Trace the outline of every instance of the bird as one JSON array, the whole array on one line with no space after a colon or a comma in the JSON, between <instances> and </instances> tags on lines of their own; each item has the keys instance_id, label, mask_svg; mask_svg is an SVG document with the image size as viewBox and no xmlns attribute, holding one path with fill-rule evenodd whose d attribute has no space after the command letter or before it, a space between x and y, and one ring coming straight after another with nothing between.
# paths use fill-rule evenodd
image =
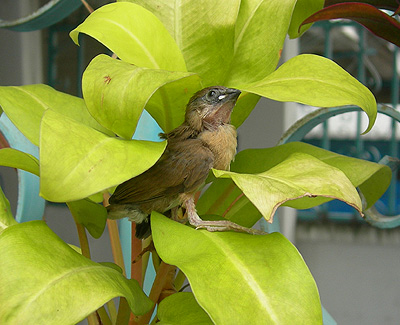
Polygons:
<instances>
[{"instance_id":1,"label":"bird","mask_svg":"<svg viewBox=\"0 0 400 325\"><path fill-rule=\"evenodd\" d=\"M152 211L171 215L175 220L177 208L184 206L189 223L198 229L204 228L210 231L220 231L231 230L259 234L257 230L243 227L227 220L203 221L196 212L194 197L195 193L203 187L211 169L229 170L237 149L237 134L236 129L230 122L233 109L241 92L237 89L220 86L211 86L203 89L195 93L190 99L186 107L184 123L167 133L159 133L160 138L167 140L167 146L160 158L154 165L141 174L128 180L117 186L109 200L108 213L108 219L118 219L126 217L131 221L136 223L136 237L140 239L148 237L151 233L149 218Z\"/></svg>"}]
</instances>

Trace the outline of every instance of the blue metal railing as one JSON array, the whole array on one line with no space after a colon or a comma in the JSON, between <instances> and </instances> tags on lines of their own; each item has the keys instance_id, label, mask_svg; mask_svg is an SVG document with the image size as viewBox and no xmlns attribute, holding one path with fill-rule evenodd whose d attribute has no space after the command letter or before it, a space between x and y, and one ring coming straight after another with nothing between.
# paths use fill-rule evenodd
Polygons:
<instances>
[{"instance_id":1,"label":"blue metal railing","mask_svg":"<svg viewBox=\"0 0 400 325\"><path fill-rule=\"evenodd\" d=\"M323 55L331 59L343 58L343 56L350 57L357 62L356 76L361 83L366 84L367 80L366 66L369 56L375 55L379 50L370 48L367 43L367 31L362 27L352 22L344 21L325 21L316 24L311 28L316 28L321 30L324 36L323 44L321 44ZM367 159L377 162L382 157L386 155L393 157L398 157L400 148L396 133L397 125L399 121L392 117L388 140L376 139L370 139L366 140L362 135L362 118L363 113L359 110L357 114L356 129L356 134L354 139L332 139L330 136L332 130L329 129L328 121L322 122L323 128L322 136L304 139L302 141L342 154L364 159L370 157ZM297 212L300 220L317 220L322 218L334 221L343 221L347 222L352 221L363 222L356 212L341 202L333 201L316 208ZM335 44L333 44L332 33L333 29L345 27L343 26L352 27L358 36L356 50L341 52L335 52ZM400 207L396 205L396 199L399 193L399 186L396 173L395 171L389 188L377 205L380 212L389 215L395 215L400 213ZM392 57L392 63L389 62L385 64L392 64L392 77L390 81L390 91L391 101L390 105L395 108L399 106L399 77L397 72L398 68L398 48L393 46ZM371 148L380 154L368 154ZM303 137L307 135L303 132L301 132ZM316 117L315 126L319 117ZM380 80L376 84L381 85ZM346 148L351 149L344 152Z\"/></svg>"}]
</instances>

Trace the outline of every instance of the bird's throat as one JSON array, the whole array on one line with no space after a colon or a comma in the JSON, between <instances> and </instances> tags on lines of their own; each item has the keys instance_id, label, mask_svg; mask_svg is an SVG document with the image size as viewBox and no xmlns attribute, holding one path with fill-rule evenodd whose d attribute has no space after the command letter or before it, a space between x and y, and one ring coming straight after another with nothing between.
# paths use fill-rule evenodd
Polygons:
<instances>
[{"instance_id":1,"label":"bird's throat","mask_svg":"<svg viewBox=\"0 0 400 325\"><path fill-rule=\"evenodd\" d=\"M213 168L223 170L229 170L230 164L234 157L236 153L237 141L237 135L236 130L234 126L230 124L223 124L211 130L205 130L199 134L198 138L202 140L207 147L211 150L214 155L214 161Z\"/></svg>"}]
</instances>

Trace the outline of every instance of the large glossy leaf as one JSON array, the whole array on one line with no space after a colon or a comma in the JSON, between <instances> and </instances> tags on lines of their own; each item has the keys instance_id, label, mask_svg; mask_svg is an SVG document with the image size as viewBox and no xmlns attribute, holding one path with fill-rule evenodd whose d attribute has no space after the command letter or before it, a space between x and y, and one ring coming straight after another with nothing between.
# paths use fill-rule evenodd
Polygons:
<instances>
[{"instance_id":1,"label":"large glossy leaf","mask_svg":"<svg viewBox=\"0 0 400 325\"><path fill-rule=\"evenodd\" d=\"M372 205L383 195L390 183L391 177L391 172L389 167L367 161L340 155L323 149L299 142L293 142L287 144L271 148L263 149L250 149L239 152L231 166L231 170L237 173L254 174L262 173L271 169L285 161L294 153L303 153L311 155L321 161L342 171L355 187L359 187L366 199L368 208ZM227 179L217 179L207 190L201 197L197 205L197 209L200 214L211 214L224 215L229 219L249 227L253 225L261 216L258 211L242 193L232 181ZM317 204L324 200L315 198L307 201ZM307 167L307 173L313 173ZM296 202L289 200L288 204ZM328 183L332 180L327 179Z\"/></svg>"},{"instance_id":2,"label":"large glossy leaf","mask_svg":"<svg viewBox=\"0 0 400 325\"><path fill-rule=\"evenodd\" d=\"M0 300L0 323L5 324L75 324L111 299L118 296L125 296L134 314L141 315L148 311L152 305L151 301L147 298L135 280L128 280L119 272L112 268L98 264L84 257L72 249L51 231L43 221L33 221L11 226L4 230L0 236Z\"/></svg>"},{"instance_id":3,"label":"large glossy leaf","mask_svg":"<svg viewBox=\"0 0 400 325\"><path fill-rule=\"evenodd\" d=\"M284 161L278 165L264 172L255 174L244 174L217 170L213 170L216 177L225 178L231 178L244 194L258 209L266 220L271 222L276 209L281 205L285 203L293 207L300 209L305 209L322 203L325 200L318 200L319 197L326 198L333 198L341 200L354 207L361 213L361 200L356 190L350 181L343 172L336 168L324 163L310 155L299 153L295 153L290 156Z\"/></svg>"},{"instance_id":4,"label":"large glossy leaf","mask_svg":"<svg viewBox=\"0 0 400 325\"><path fill-rule=\"evenodd\" d=\"M243 0L241 3L238 18L236 24L233 59L231 65L225 84L236 87L244 82L248 83L257 81L264 78L275 70L279 60L283 45L289 26L296 1L292 0L271 1L265 0Z\"/></svg>"},{"instance_id":5,"label":"large glossy leaf","mask_svg":"<svg viewBox=\"0 0 400 325\"><path fill-rule=\"evenodd\" d=\"M126 2L121 2L117 3L112 3L101 7L89 15L86 20L70 33L71 37L77 45L79 33L84 33L96 39L107 47L121 58L122 60L136 65L142 67L175 71L186 71L185 63L182 55L174 40L156 16L144 8L135 4Z\"/></svg>"},{"instance_id":6,"label":"large glossy leaf","mask_svg":"<svg viewBox=\"0 0 400 325\"><path fill-rule=\"evenodd\" d=\"M153 213L151 217L153 239L157 251L164 262L178 266L187 276L196 299L200 305L208 314L215 324L296 324L300 318L304 324L322 324L322 315L320 301L316 285L306 265L295 247L279 233L275 233L264 236L257 236L232 232L214 233L203 230L196 230L173 221L157 213Z\"/></svg>"},{"instance_id":7,"label":"large glossy leaf","mask_svg":"<svg viewBox=\"0 0 400 325\"><path fill-rule=\"evenodd\" d=\"M352 2L350 3L342 3L333 5L320 10L304 20L303 24L307 24L323 20L338 19L350 19L361 24L373 33L378 36L400 47L400 23L394 18L371 5L362 3Z\"/></svg>"},{"instance_id":8,"label":"large glossy leaf","mask_svg":"<svg viewBox=\"0 0 400 325\"><path fill-rule=\"evenodd\" d=\"M37 84L38 85L16 86L0 87L0 105L9 118L18 129L35 145L39 145L40 122L45 110L50 109L54 110L102 132L109 132L95 121L89 113L86 108L84 101L80 98L57 91L47 85Z\"/></svg>"},{"instance_id":9,"label":"large glossy leaf","mask_svg":"<svg viewBox=\"0 0 400 325\"><path fill-rule=\"evenodd\" d=\"M213 323L210 318L207 314L199 305L196 301L194 295L190 292L179 292L168 297L163 300L159 305L157 309L157 317L160 321L156 324L163 325L171 324L190 325L212 325Z\"/></svg>"},{"instance_id":10,"label":"large glossy leaf","mask_svg":"<svg viewBox=\"0 0 400 325\"><path fill-rule=\"evenodd\" d=\"M41 194L46 200L60 202L73 201L81 199L98 192L121 183L126 180L139 174L151 167L158 159L165 148L166 142L157 143L148 141L130 140L124 140L106 135L49 109L44 115L41 126L40 167L41 182L40 187Z\"/></svg>"},{"instance_id":11,"label":"large glossy leaf","mask_svg":"<svg viewBox=\"0 0 400 325\"><path fill-rule=\"evenodd\" d=\"M291 38L295 38L300 36L312 25L306 26L302 26L301 30L299 30L300 26L305 19L317 11L323 8L324 4L324 0L297 0L291 21L288 33Z\"/></svg>"},{"instance_id":12,"label":"large glossy leaf","mask_svg":"<svg viewBox=\"0 0 400 325\"><path fill-rule=\"evenodd\" d=\"M107 212L105 208L101 205L94 202L89 199L83 199L77 201L67 202L68 207L75 220L84 226L94 238L98 239L103 234L105 227L107 216Z\"/></svg>"},{"instance_id":13,"label":"large glossy leaf","mask_svg":"<svg viewBox=\"0 0 400 325\"><path fill-rule=\"evenodd\" d=\"M172 125L176 126L176 120L183 122L179 119L184 116L184 107L191 95L200 88L200 84L198 75L185 72L175 72L141 68L120 60L116 60L106 55L99 55L91 61L84 73L82 83L84 96L88 109L98 122L122 137L131 139L144 108L148 104L147 109L156 119L160 126L164 129ZM158 95L148 102L154 93ZM159 89L170 84L166 90Z\"/></svg>"},{"instance_id":14,"label":"large glossy leaf","mask_svg":"<svg viewBox=\"0 0 400 325\"><path fill-rule=\"evenodd\" d=\"M149 100L145 108L158 123L164 132L168 132L180 125L184 120L186 106L193 94L202 88L200 78L196 75L192 75L188 77L179 79L175 81L166 84L157 90Z\"/></svg>"},{"instance_id":15,"label":"large glossy leaf","mask_svg":"<svg viewBox=\"0 0 400 325\"><path fill-rule=\"evenodd\" d=\"M39 176L39 161L35 157L31 155L12 148L4 148L0 150L0 165L24 170L36 175Z\"/></svg>"},{"instance_id":16,"label":"large glossy leaf","mask_svg":"<svg viewBox=\"0 0 400 325\"><path fill-rule=\"evenodd\" d=\"M17 222L14 218L11 211L10 205L8 200L5 196L0 186L0 234L5 229L10 226L17 224Z\"/></svg>"},{"instance_id":17,"label":"large glossy leaf","mask_svg":"<svg viewBox=\"0 0 400 325\"><path fill-rule=\"evenodd\" d=\"M228 2L223 1L205 0L200 1L196 0L183 1L167 0L145 1L147 0L132 0L153 12L161 21L175 40L183 55L187 66L188 71L195 72L201 76L204 87L218 84L222 84L227 74L229 74L230 63L233 56L233 46L235 31L235 24L239 10L240 0L232 0Z\"/></svg>"},{"instance_id":18,"label":"large glossy leaf","mask_svg":"<svg viewBox=\"0 0 400 325\"><path fill-rule=\"evenodd\" d=\"M245 84L238 88L269 98L280 101L286 101L297 102L313 106L322 107L329 107L349 105L356 105L362 108L367 114L369 118L369 124L365 132L368 132L372 127L375 121L377 113L377 107L375 99L373 95L368 89L339 66L330 60L320 56L308 54L304 54L295 57L286 62L274 72L262 80L251 84Z\"/></svg>"}]
</instances>

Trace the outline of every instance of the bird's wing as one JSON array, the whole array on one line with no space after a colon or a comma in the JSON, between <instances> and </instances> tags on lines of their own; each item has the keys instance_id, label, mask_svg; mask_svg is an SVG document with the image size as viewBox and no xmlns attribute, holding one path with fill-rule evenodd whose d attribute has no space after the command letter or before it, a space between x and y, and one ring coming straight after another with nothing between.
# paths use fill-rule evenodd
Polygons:
<instances>
[{"instance_id":1,"label":"bird's wing","mask_svg":"<svg viewBox=\"0 0 400 325\"><path fill-rule=\"evenodd\" d=\"M203 184L212 166L214 158L212 152L197 139L187 139L187 140L169 145L167 149L158 162L146 172L119 185L110 200L110 203L121 204L139 204L152 201L167 196L173 196L180 193L193 192Z\"/></svg>"}]
</instances>

